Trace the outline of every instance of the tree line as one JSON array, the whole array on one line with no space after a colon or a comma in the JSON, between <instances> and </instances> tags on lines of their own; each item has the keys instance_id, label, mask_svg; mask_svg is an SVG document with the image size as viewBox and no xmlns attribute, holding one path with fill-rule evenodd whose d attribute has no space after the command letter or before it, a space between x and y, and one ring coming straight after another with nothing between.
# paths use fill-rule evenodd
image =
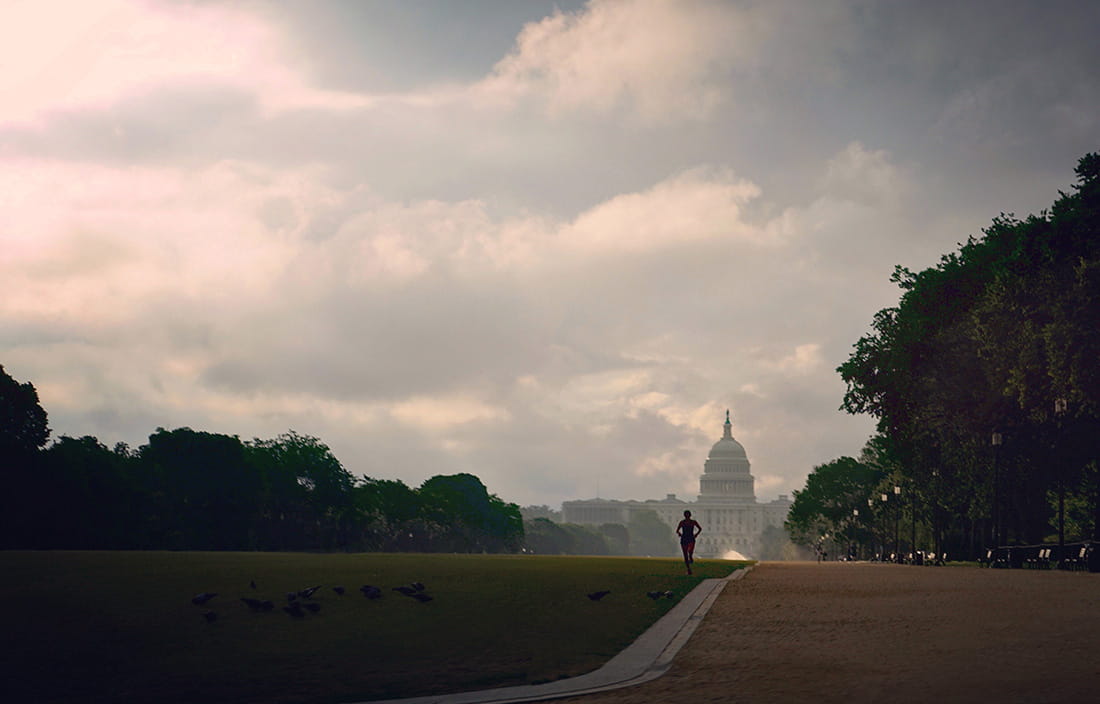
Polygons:
<instances>
[{"instance_id":1,"label":"tree line","mask_svg":"<svg viewBox=\"0 0 1100 704\"><path fill-rule=\"evenodd\" d=\"M238 437L183 428L157 430L136 450L120 442L111 449L94 437L61 437L49 444L48 417L31 382L18 383L0 367L0 473L6 488L0 495L0 548L59 549L319 550L449 552L527 552L540 554L671 555L676 550L672 530L653 513L637 515L630 525L582 526L533 517L524 521L519 508L492 495L476 476L465 474L433 476L415 489L398 480L355 477L320 439L290 431L275 438L242 441ZM544 506L529 508L547 516L559 514Z\"/></svg>"},{"instance_id":2,"label":"tree line","mask_svg":"<svg viewBox=\"0 0 1100 704\"><path fill-rule=\"evenodd\" d=\"M42 549L335 550L374 551L514 552L523 548L524 530L518 507L491 495L479 479L471 474L433 476L415 489L400 481L352 476L320 439L290 431L275 438L242 441L238 437L183 428L172 430L158 429L136 450L121 443L110 449L94 437L61 437L47 447L48 421L32 383L18 383L0 367L0 468L5 490L0 495L0 547Z\"/></svg>"},{"instance_id":3,"label":"tree line","mask_svg":"<svg viewBox=\"0 0 1100 704\"><path fill-rule=\"evenodd\" d=\"M804 545L829 540L887 551L926 550L973 557L987 546L1100 539L1100 478L1096 469L1100 439L1100 154L1090 153L1079 160L1071 193L1061 192L1051 208L1023 219L1002 213L978 238L972 237L923 272L897 267L892 278L902 291L898 305L881 310L838 371L848 386L841 409L877 418L877 432L859 458L844 457L814 468L804 489L796 492L787 525Z\"/></svg>"}]
</instances>

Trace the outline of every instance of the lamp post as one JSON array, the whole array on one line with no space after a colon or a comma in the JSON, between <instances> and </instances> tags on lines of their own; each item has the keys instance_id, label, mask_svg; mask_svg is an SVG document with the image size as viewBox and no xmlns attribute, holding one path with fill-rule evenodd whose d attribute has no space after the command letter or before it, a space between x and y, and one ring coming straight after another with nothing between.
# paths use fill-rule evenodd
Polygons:
<instances>
[{"instance_id":1,"label":"lamp post","mask_svg":"<svg viewBox=\"0 0 1100 704\"><path fill-rule=\"evenodd\" d=\"M874 559L875 551L875 545L874 545L876 534L874 523L874 500L868 497L867 501L869 521L871 521L870 526L870 530L872 541L871 549L872 555L872 559Z\"/></svg>"},{"instance_id":2,"label":"lamp post","mask_svg":"<svg viewBox=\"0 0 1100 704\"><path fill-rule=\"evenodd\" d=\"M932 491L931 519L933 551L939 560L943 558L940 556L941 550L940 530L939 515L939 479L940 473L938 468L932 468Z\"/></svg>"},{"instance_id":3,"label":"lamp post","mask_svg":"<svg viewBox=\"0 0 1100 704\"><path fill-rule=\"evenodd\" d=\"M910 500L911 510L911 541L910 546L912 558L911 564L918 564L917 558L916 541L917 502L917 497L916 493L911 492Z\"/></svg>"},{"instance_id":4,"label":"lamp post","mask_svg":"<svg viewBox=\"0 0 1100 704\"><path fill-rule=\"evenodd\" d=\"M894 489L894 494L897 499L897 504L895 508L895 552L896 562L900 564L902 561L900 550L900 522L901 504L900 500L901 492L901 487L895 484Z\"/></svg>"},{"instance_id":5,"label":"lamp post","mask_svg":"<svg viewBox=\"0 0 1100 704\"><path fill-rule=\"evenodd\" d=\"M856 530L859 514L859 509L853 509L852 515L851 536L851 544L849 548L849 558L855 557L856 547Z\"/></svg>"},{"instance_id":6,"label":"lamp post","mask_svg":"<svg viewBox=\"0 0 1100 704\"><path fill-rule=\"evenodd\" d=\"M884 553L888 542L888 524L884 520L883 531L883 553ZM882 493L880 497L884 507L883 512L883 516L885 520L888 520L888 515L885 508L888 501L888 494ZM884 562L886 556L884 555Z\"/></svg>"},{"instance_id":7,"label":"lamp post","mask_svg":"<svg viewBox=\"0 0 1100 704\"><path fill-rule=\"evenodd\" d=\"M1057 420L1056 449L1054 456L1057 467L1058 486L1059 496L1058 513L1059 535L1059 560L1064 556L1064 511L1065 487L1063 461L1058 448L1061 441L1062 431L1062 422L1068 407L1066 398L1059 398L1054 400L1054 413Z\"/></svg>"},{"instance_id":8,"label":"lamp post","mask_svg":"<svg viewBox=\"0 0 1100 704\"><path fill-rule=\"evenodd\" d=\"M992 516L993 522L993 540L995 548L1000 546L1001 539L1000 490L999 459L999 450L1003 441L1003 435L999 432L993 432L991 436L991 444L993 448L994 478L994 492Z\"/></svg>"}]
</instances>

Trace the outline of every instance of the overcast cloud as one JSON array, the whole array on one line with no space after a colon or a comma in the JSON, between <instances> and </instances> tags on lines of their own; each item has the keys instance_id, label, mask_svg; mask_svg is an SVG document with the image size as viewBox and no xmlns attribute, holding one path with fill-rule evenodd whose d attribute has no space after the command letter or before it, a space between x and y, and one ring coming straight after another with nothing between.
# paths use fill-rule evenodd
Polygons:
<instances>
[{"instance_id":1,"label":"overcast cloud","mask_svg":"<svg viewBox=\"0 0 1100 704\"><path fill-rule=\"evenodd\" d=\"M733 2L641 0L574 2L51 2L17 0L0 10L0 362L15 378L36 384L53 433L140 445L158 425L268 438L291 429L322 438L352 473L418 484L433 474L473 472L503 499L529 505L584 498L694 497L702 465L729 408L764 500L800 488L813 465L859 452L874 423L839 412L844 387L835 371L878 310L896 303L892 266L928 267L1003 211L1038 212L1070 186L1077 158L1100 147L1099 4L1092 2Z\"/></svg>"}]
</instances>

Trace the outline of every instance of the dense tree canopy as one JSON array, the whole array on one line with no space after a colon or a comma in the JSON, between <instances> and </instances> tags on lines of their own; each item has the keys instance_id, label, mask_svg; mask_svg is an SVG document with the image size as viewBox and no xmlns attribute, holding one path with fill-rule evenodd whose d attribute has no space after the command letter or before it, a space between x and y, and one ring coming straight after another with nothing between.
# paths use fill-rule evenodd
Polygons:
<instances>
[{"instance_id":1,"label":"dense tree canopy","mask_svg":"<svg viewBox=\"0 0 1100 704\"><path fill-rule=\"evenodd\" d=\"M283 550L388 550L514 552L523 546L523 526L518 507L490 494L478 478L468 474L431 477L417 490L395 480L358 478L345 468L327 446L317 438L291 431L275 438L242 442L238 437L183 428L157 430L135 452L121 443L111 450L93 437L62 437L44 449L49 429L32 384L16 382L0 370L0 462L7 488L0 496L0 548Z\"/></svg>"},{"instance_id":2,"label":"dense tree canopy","mask_svg":"<svg viewBox=\"0 0 1100 704\"><path fill-rule=\"evenodd\" d=\"M1077 506L1074 538L1098 533L1095 462L1100 431L1100 156L1091 153L1080 160L1073 192L1060 194L1050 211L1021 220L1007 214L996 218L981 238L971 238L933 267L916 273L899 267L893 276L903 293L897 306L876 313L869 334L857 341L850 357L838 370L848 387L842 409L876 416L881 439L898 462L893 481L904 483L914 516L934 535L943 534L956 549L974 551L979 545L1005 541L1038 542L1058 532L1054 494ZM1087 513L1092 517L1087 527L1080 518Z\"/></svg>"}]
</instances>

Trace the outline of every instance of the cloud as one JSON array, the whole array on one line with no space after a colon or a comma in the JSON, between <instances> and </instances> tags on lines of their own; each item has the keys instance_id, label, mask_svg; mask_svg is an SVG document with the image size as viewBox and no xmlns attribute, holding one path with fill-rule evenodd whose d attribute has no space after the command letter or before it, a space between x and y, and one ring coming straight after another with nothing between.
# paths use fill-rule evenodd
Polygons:
<instances>
[{"instance_id":1,"label":"cloud","mask_svg":"<svg viewBox=\"0 0 1100 704\"><path fill-rule=\"evenodd\" d=\"M363 98L354 95L310 88L300 70L286 61L287 55L270 26L245 10L225 5L190 3L161 3L112 0L75 4L58 0L15 0L0 9L0 64L6 67L0 75L0 123L34 124L50 113L103 108L126 96L158 89L168 83L184 84L202 82L245 88L258 94L265 110L275 111L313 107L336 109L363 106Z\"/></svg>"},{"instance_id":2,"label":"cloud","mask_svg":"<svg viewBox=\"0 0 1100 704\"><path fill-rule=\"evenodd\" d=\"M750 56L754 42L751 28L742 25L734 8L728 4L705 1L634 0L624 1L591 0L583 10L573 13L559 11L540 21L527 24L517 38L513 51L496 65L492 74L478 86L487 98L509 101L533 98L555 115L574 111L604 113L622 108L645 122L705 118L728 96L724 79L740 58Z\"/></svg>"}]
</instances>

